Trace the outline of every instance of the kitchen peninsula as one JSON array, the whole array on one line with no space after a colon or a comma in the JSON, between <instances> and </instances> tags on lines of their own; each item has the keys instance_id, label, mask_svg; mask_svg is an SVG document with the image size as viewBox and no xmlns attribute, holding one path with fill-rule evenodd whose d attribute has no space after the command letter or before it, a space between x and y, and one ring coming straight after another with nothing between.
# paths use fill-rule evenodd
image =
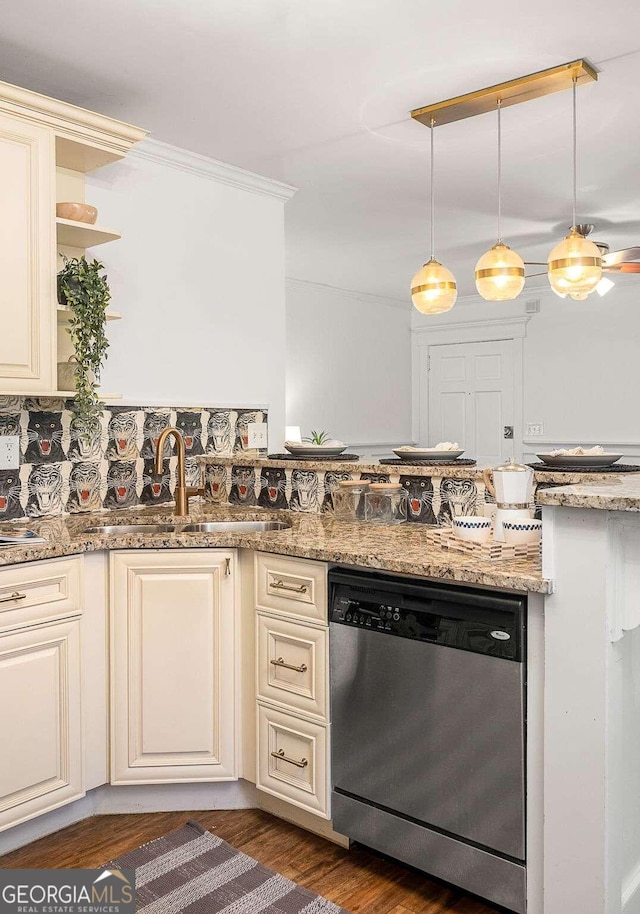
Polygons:
<instances>
[{"instance_id":1,"label":"kitchen peninsula","mask_svg":"<svg viewBox=\"0 0 640 914\"><path fill-rule=\"evenodd\" d=\"M527 678L527 914L596 914L634 910L631 901L638 896L640 849L639 810L640 712L634 684L640 611L636 595L639 578L636 555L640 552L640 476L632 476L539 491L536 500L543 505L543 561L487 562L436 548L427 528L413 523L390 528L344 523L320 512L268 511L194 499L189 517L174 518L170 505L46 518L29 522L30 529L48 539L44 545L15 545L0 551L0 589L14 592L15 575L55 565L56 561L83 561L85 580L93 585L85 594L82 626L85 649L100 657L100 629L109 613L103 597L110 560L114 569L125 563L149 563L154 575L185 557L227 557L235 585L239 609L235 645L238 653L236 674L242 710L237 709L240 755L225 775L239 784L209 784L207 801L195 783L154 789L177 790L177 803L257 804L335 837L319 819L275 801L271 787L248 794L251 782L261 778L254 763L254 598L260 606L260 567L284 568L284 581L313 580L313 600L323 600L326 570L332 563L528 595ZM123 808L120 783L135 783L109 770L94 758L88 762L87 790L98 787L100 809ZM279 519L286 527L262 532L184 532L184 526L211 521ZM106 747L99 724L87 718L100 690L87 676L86 725L94 756ZM25 829L34 834L29 822L8 830L0 839L0 851L16 845ZM274 462L238 457L228 464L268 467ZM135 787L135 802L145 806L145 784ZM439 479L456 480L455 470L441 468ZM149 531L125 531L131 524L149 525ZM354 473L355 466L339 465L330 471ZM357 471L372 474L379 465L364 464ZM63 823L65 809L47 814ZM434 469L412 467L417 478ZM158 524L173 526L173 530L152 530Z\"/></svg>"}]
</instances>

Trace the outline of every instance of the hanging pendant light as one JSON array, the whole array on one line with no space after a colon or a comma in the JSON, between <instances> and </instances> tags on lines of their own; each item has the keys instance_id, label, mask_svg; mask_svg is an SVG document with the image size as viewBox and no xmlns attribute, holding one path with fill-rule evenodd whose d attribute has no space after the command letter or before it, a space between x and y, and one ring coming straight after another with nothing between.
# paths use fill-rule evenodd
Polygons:
<instances>
[{"instance_id":1,"label":"hanging pendant light","mask_svg":"<svg viewBox=\"0 0 640 914\"><path fill-rule=\"evenodd\" d=\"M498 160L497 177L498 201L497 242L491 249L481 256L476 265L475 276L477 290L484 299L490 301L505 301L515 299L523 289L525 281L525 268L521 256L503 243L501 235L501 99L497 100L498 125Z\"/></svg>"},{"instance_id":2,"label":"hanging pendant light","mask_svg":"<svg viewBox=\"0 0 640 914\"><path fill-rule=\"evenodd\" d=\"M435 259L434 252L434 147L434 131L435 121L432 117L430 124L430 148L431 154L430 177L431 242L431 252L430 259L414 276L411 283L411 296L414 307L423 314L436 314L445 312L451 309L457 300L457 287L455 279L452 273Z\"/></svg>"},{"instance_id":3,"label":"hanging pendant light","mask_svg":"<svg viewBox=\"0 0 640 914\"><path fill-rule=\"evenodd\" d=\"M548 278L553 291L562 297L568 296L575 300L584 300L598 285L602 277L602 260L601 253L597 246L582 235L576 225L577 172L576 79L574 76L572 89L573 97L573 216L572 227L568 235L551 252L548 259Z\"/></svg>"}]
</instances>

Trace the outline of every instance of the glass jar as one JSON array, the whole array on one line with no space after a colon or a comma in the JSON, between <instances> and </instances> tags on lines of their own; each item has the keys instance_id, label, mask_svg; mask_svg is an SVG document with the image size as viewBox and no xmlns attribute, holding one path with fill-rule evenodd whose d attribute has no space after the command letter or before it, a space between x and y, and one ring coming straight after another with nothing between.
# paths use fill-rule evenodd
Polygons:
<instances>
[{"instance_id":1,"label":"glass jar","mask_svg":"<svg viewBox=\"0 0 640 914\"><path fill-rule=\"evenodd\" d=\"M364 518L364 496L370 487L370 482L366 480L342 480L332 494L334 510L334 518L350 522L354 522Z\"/></svg>"},{"instance_id":2,"label":"glass jar","mask_svg":"<svg viewBox=\"0 0 640 914\"><path fill-rule=\"evenodd\" d=\"M393 483L372 483L364 497L365 505L365 520L371 523L385 525L399 524L407 521L407 491L403 486Z\"/></svg>"}]
</instances>

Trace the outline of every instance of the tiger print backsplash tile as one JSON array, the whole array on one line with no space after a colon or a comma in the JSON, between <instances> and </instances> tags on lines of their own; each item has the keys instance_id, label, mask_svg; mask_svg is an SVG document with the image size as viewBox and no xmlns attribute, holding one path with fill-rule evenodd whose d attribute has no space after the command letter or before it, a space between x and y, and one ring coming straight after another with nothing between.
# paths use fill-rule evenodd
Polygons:
<instances>
[{"instance_id":1,"label":"tiger print backsplash tile","mask_svg":"<svg viewBox=\"0 0 640 914\"><path fill-rule=\"evenodd\" d=\"M444 476L417 476L353 471L323 470L300 467L288 468L260 465L252 466L250 460L243 464L234 464L232 459L219 463L205 461L206 498L216 503L286 509L297 512L330 514L334 511L333 494L342 480L359 479L375 482L397 482L407 490L409 522L452 527L453 517L484 513L485 487L481 481L471 478L455 478Z\"/></svg>"},{"instance_id":2,"label":"tiger print backsplash tile","mask_svg":"<svg viewBox=\"0 0 640 914\"><path fill-rule=\"evenodd\" d=\"M173 426L181 430L185 443L187 485L201 486L202 472L198 458L206 453L215 456L261 456L267 452L249 449L249 423L268 423L267 411L263 409L209 407L205 408L113 405L105 409L99 432L88 437L84 426L70 413L71 401L51 398L0 396L0 434L20 437L21 466L19 470L0 470L0 521L134 506L163 504L172 500L176 482L177 452L172 438L165 445L162 473L155 474L155 458L158 440L163 429ZM230 496L226 467L217 482L211 467L206 467L207 484L210 496L226 502ZM252 504L258 503L255 483Z\"/></svg>"}]
</instances>

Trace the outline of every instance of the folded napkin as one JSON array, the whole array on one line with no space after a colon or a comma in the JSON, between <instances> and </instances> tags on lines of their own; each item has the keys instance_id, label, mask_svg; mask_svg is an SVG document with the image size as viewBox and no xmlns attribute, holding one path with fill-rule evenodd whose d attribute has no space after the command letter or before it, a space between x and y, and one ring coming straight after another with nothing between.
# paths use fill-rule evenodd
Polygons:
<instances>
[{"instance_id":1,"label":"folded napkin","mask_svg":"<svg viewBox=\"0 0 640 914\"><path fill-rule=\"evenodd\" d=\"M440 442L432 448L428 448L425 450L438 450L445 451L460 450L458 442ZM403 446L396 449L396 450L409 452L424 451L425 448L410 446Z\"/></svg>"},{"instance_id":2,"label":"folded napkin","mask_svg":"<svg viewBox=\"0 0 640 914\"><path fill-rule=\"evenodd\" d=\"M557 456L594 456L604 454L604 448L601 446L596 446L589 448L584 448L579 446L571 449L557 449L550 452L550 456L556 457Z\"/></svg>"}]
</instances>

